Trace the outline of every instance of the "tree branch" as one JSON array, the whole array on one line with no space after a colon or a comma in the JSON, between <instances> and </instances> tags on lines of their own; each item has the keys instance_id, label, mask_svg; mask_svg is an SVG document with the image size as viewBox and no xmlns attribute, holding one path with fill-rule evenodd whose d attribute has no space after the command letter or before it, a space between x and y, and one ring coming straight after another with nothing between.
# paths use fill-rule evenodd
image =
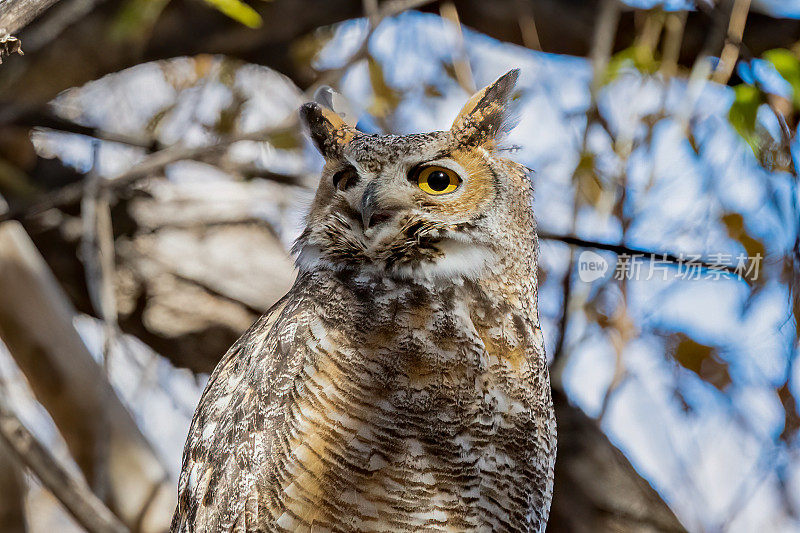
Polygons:
<instances>
[{"instance_id":1,"label":"tree branch","mask_svg":"<svg viewBox=\"0 0 800 533\"><path fill-rule=\"evenodd\" d=\"M123 533L129 531L120 521L91 491L85 481L72 475L56 461L48 451L4 404L0 396L0 441L8 447L21 462L29 468L49 491L58 499L81 526L91 533Z\"/></svg>"},{"instance_id":2,"label":"tree branch","mask_svg":"<svg viewBox=\"0 0 800 533\"><path fill-rule=\"evenodd\" d=\"M73 324L74 312L48 267L21 226L15 222L0 223L0 336L29 382L37 398L47 410L66 441L71 453L89 480L93 480L97 468L108 468L110 483L109 505L129 525L137 517L145 500L155 486L160 487L158 512L150 515L156 528L166 527L164 510L174 505L174 494L167 482L167 471L83 342ZM97 449L109 445L108 465L97 465Z\"/></svg>"},{"instance_id":3,"label":"tree branch","mask_svg":"<svg viewBox=\"0 0 800 533\"><path fill-rule=\"evenodd\" d=\"M750 0L735 0L731 13L729 24L727 30L727 35L723 49L720 55L720 61L712 77L712 81L722 84L727 84L736 65L739 55L747 17L750 7Z\"/></svg>"},{"instance_id":4,"label":"tree branch","mask_svg":"<svg viewBox=\"0 0 800 533\"><path fill-rule=\"evenodd\" d=\"M0 3L0 35L5 34L14 34L18 32L46 10L60 0L7 0L4 2Z\"/></svg>"},{"instance_id":5,"label":"tree branch","mask_svg":"<svg viewBox=\"0 0 800 533\"><path fill-rule=\"evenodd\" d=\"M550 240L557 241L574 246L604 250L613 252L618 255L640 255L649 260L656 259L666 261L670 263L679 264L685 263L687 261L673 253L656 251L617 244L607 243L585 239L572 235L564 235L545 232L539 232L539 238L543 240ZM736 277L742 279L735 267L728 265L712 263L706 260L699 259L692 261L692 264L697 265L704 270L713 271L723 271Z\"/></svg>"}]
</instances>

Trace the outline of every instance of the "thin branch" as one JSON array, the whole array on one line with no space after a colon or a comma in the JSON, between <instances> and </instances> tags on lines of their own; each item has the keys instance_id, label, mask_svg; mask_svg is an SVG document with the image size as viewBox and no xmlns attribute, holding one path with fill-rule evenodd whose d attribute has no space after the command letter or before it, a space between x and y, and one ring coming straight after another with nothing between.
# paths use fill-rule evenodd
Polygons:
<instances>
[{"instance_id":1,"label":"thin branch","mask_svg":"<svg viewBox=\"0 0 800 533\"><path fill-rule=\"evenodd\" d=\"M637 248L619 244L606 243L585 239L572 235L555 234L546 232L539 232L539 239L557 241L574 246L597 249L613 252L618 255L642 256L644 259L664 261L678 265L688 262L674 253ZM706 260L699 259L691 261L693 265L697 265L702 269L709 271L723 271L736 277L743 280L734 266L729 265L712 263Z\"/></svg>"},{"instance_id":2,"label":"thin branch","mask_svg":"<svg viewBox=\"0 0 800 533\"><path fill-rule=\"evenodd\" d=\"M600 9L595 28L590 56L593 69L592 95L594 95L602 82L604 73L606 69L612 53L618 26L620 15L620 11L619 0L603 0Z\"/></svg>"},{"instance_id":3,"label":"thin branch","mask_svg":"<svg viewBox=\"0 0 800 533\"><path fill-rule=\"evenodd\" d=\"M101 188L101 178L98 171L99 151L99 141L93 141L93 164L85 180L84 196L81 202L81 218L83 229L80 245L80 257L83 263L89 295L94 309L103 322L104 327L103 358L103 366L107 374L113 346L119 335L118 318L114 279L115 273L115 255L113 231L111 217L109 191Z\"/></svg>"},{"instance_id":4,"label":"thin branch","mask_svg":"<svg viewBox=\"0 0 800 533\"><path fill-rule=\"evenodd\" d=\"M366 16L370 23L370 26L373 27L377 25L377 20L379 16L379 9L378 0L363 0L362 4L365 16Z\"/></svg>"},{"instance_id":5,"label":"thin branch","mask_svg":"<svg viewBox=\"0 0 800 533\"><path fill-rule=\"evenodd\" d=\"M462 28L457 9L453 2L446 2L440 5L440 11L441 17L449 22L453 27L456 32L456 42L453 48L452 61L456 78L460 86L467 92L471 94L475 92L476 88L474 78L465 46Z\"/></svg>"},{"instance_id":6,"label":"thin branch","mask_svg":"<svg viewBox=\"0 0 800 533\"><path fill-rule=\"evenodd\" d=\"M572 295L572 274L574 267L574 251L570 249L570 255L566 271L562 280L562 296L563 300L558 328L558 335L554 350L551 368L551 380L554 386L562 386L562 374L565 367L566 360L563 356L567 330L569 323L569 305ZM548 238L541 235L538 238Z\"/></svg>"},{"instance_id":7,"label":"thin branch","mask_svg":"<svg viewBox=\"0 0 800 533\"><path fill-rule=\"evenodd\" d=\"M725 85L728 83L737 62L742 44L742 39L746 21L750 6L750 0L735 0L728 25L726 41L720 56L720 61L712 77L712 81Z\"/></svg>"},{"instance_id":8,"label":"thin branch","mask_svg":"<svg viewBox=\"0 0 800 533\"><path fill-rule=\"evenodd\" d=\"M50 106L45 110L31 109L14 116L7 125L37 129L51 130L57 133L68 133L82 135L96 139L123 144L145 149L153 152L159 148L156 143L141 136L136 137L118 133L109 132L96 127L85 126L60 116L55 113Z\"/></svg>"},{"instance_id":9,"label":"thin branch","mask_svg":"<svg viewBox=\"0 0 800 533\"><path fill-rule=\"evenodd\" d=\"M681 47L688 14L686 10L675 13L670 13L666 14L665 27L665 34L662 51L661 71L666 77L671 77L677 75Z\"/></svg>"},{"instance_id":10,"label":"thin branch","mask_svg":"<svg viewBox=\"0 0 800 533\"><path fill-rule=\"evenodd\" d=\"M26 49L37 51L54 40L67 28L79 21L90 13L102 0L66 0L53 8L47 15L26 29L25 36Z\"/></svg>"},{"instance_id":11,"label":"thin branch","mask_svg":"<svg viewBox=\"0 0 800 533\"><path fill-rule=\"evenodd\" d=\"M27 466L50 492L58 499L81 526L91 533L123 533L129 531L120 521L92 492L84 481L68 472L48 451L4 404L0 401L0 438L21 462Z\"/></svg>"},{"instance_id":12,"label":"thin branch","mask_svg":"<svg viewBox=\"0 0 800 533\"><path fill-rule=\"evenodd\" d=\"M597 23L595 26L590 54L593 71L592 81L590 88L590 103L585 112L586 118L586 125L583 132L580 148L581 153L586 152L589 130L594 117L602 117L597 107L597 93L600 88L612 51L620 15L620 8L618 0L603 0L600 6ZM572 275L575 261L574 250L570 250L569 260L562 282L562 290L563 300L557 338L552 367L552 381L555 386L561 386L561 375L566 364L566 359L563 355L564 351L564 346L570 319L569 307L572 296ZM570 231L574 232L576 228L576 221L579 204L579 195L577 189L573 197L571 226ZM539 232L539 239L563 240L545 232Z\"/></svg>"},{"instance_id":13,"label":"thin branch","mask_svg":"<svg viewBox=\"0 0 800 533\"><path fill-rule=\"evenodd\" d=\"M83 126L58 117L55 117L24 125L31 128L35 131L40 131L45 133L50 132L58 134L75 134L85 136L95 140L103 141L127 145L136 148L142 148L150 152L155 152L159 148L157 142L138 139L128 136L105 131L97 128Z\"/></svg>"},{"instance_id":14,"label":"thin branch","mask_svg":"<svg viewBox=\"0 0 800 533\"><path fill-rule=\"evenodd\" d=\"M105 292L109 290L112 300L114 296L113 287L104 286L100 253L101 221L105 219L104 211L108 210L107 194L101 192L99 184L101 179L97 171L99 142L95 141L92 146L93 154L93 164L85 181L84 197L81 202L81 209L83 229L79 251L84 267L89 295L95 309L106 321L105 335L103 351L103 364L107 374L107 364L108 354L113 334L109 331L116 322L116 314L112 323L108 311L108 305ZM88 480L94 493L103 499L107 497L110 484L108 465L108 428L104 425L98 425L97 432L103 436L95 439L92 477Z\"/></svg>"},{"instance_id":15,"label":"thin branch","mask_svg":"<svg viewBox=\"0 0 800 533\"><path fill-rule=\"evenodd\" d=\"M421 7L432 2L434 0L391 0L384 3L375 14L367 1L369 29L360 46L341 67L324 71L310 87L305 91L306 97L310 99L320 87L334 84L356 63L368 57L370 40L379 24L386 18L397 15L407 10Z\"/></svg>"},{"instance_id":16,"label":"thin branch","mask_svg":"<svg viewBox=\"0 0 800 533\"><path fill-rule=\"evenodd\" d=\"M528 48L542 52L542 48L537 29L533 9L533 3L525 0L517 0L515 6L517 12L519 17L519 26L523 45Z\"/></svg>"},{"instance_id":17,"label":"thin branch","mask_svg":"<svg viewBox=\"0 0 800 533\"><path fill-rule=\"evenodd\" d=\"M251 140L256 141L263 140L268 136L286 131L292 131L296 128L297 118L293 113L279 125L253 132L222 137L213 144L194 147L187 147L180 145L174 145L153 153L126 171L115 177L101 182L101 188L111 191L116 191L124 189L139 180L161 171L168 165L179 161L195 159L199 157L223 150L235 142ZM55 207L76 203L83 197L85 179L68 185L44 195L38 202L22 210L10 210L0 215L0 222L11 219L27 218L41 213Z\"/></svg>"}]
</instances>

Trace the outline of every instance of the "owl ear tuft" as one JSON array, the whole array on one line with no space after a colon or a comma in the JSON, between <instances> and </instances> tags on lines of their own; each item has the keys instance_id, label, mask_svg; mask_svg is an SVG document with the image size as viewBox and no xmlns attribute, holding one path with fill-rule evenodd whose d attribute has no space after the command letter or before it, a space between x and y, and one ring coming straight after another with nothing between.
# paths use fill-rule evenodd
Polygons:
<instances>
[{"instance_id":1,"label":"owl ear tuft","mask_svg":"<svg viewBox=\"0 0 800 533\"><path fill-rule=\"evenodd\" d=\"M511 102L514 90L519 74L519 69L513 69L505 74L470 98L454 121L451 129L451 133L460 145L480 146L489 144L493 146L516 125L516 118Z\"/></svg>"},{"instance_id":2,"label":"owl ear tuft","mask_svg":"<svg viewBox=\"0 0 800 533\"><path fill-rule=\"evenodd\" d=\"M341 156L343 148L356 136L357 131L333 111L314 102L310 102L303 105L300 109L300 117L308 128L312 139L324 158L333 158Z\"/></svg>"}]
</instances>

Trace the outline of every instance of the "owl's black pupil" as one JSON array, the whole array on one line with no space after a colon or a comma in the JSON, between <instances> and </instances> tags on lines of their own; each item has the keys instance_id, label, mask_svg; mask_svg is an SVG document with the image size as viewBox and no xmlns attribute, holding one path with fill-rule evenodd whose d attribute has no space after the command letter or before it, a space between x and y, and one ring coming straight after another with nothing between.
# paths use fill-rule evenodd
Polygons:
<instances>
[{"instance_id":1,"label":"owl's black pupil","mask_svg":"<svg viewBox=\"0 0 800 533\"><path fill-rule=\"evenodd\" d=\"M427 179L428 186L435 191L442 191L446 189L450 184L450 179L448 175L443 171L436 170L430 173Z\"/></svg>"}]
</instances>

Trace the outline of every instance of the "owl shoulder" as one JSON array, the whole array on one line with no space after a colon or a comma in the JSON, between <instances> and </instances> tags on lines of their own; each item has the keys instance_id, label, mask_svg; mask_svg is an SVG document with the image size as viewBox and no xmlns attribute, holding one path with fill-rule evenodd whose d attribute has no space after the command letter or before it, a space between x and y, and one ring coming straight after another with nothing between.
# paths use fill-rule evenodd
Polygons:
<instances>
[{"instance_id":1,"label":"owl shoulder","mask_svg":"<svg viewBox=\"0 0 800 533\"><path fill-rule=\"evenodd\" d=\"M211 375L195 412L185 447L178 491L178 503L171 531L223 531L231 527L243 516L245 503L257 495L256 481L259 468L269 457L270 445L268 436L271 432L275 411L279 408L281 391L291 379L291 374L303 352L295 344L296 324L309 309L301 294L290 292L252 325L227 352Z\"/></svg>"}]
</instances>

